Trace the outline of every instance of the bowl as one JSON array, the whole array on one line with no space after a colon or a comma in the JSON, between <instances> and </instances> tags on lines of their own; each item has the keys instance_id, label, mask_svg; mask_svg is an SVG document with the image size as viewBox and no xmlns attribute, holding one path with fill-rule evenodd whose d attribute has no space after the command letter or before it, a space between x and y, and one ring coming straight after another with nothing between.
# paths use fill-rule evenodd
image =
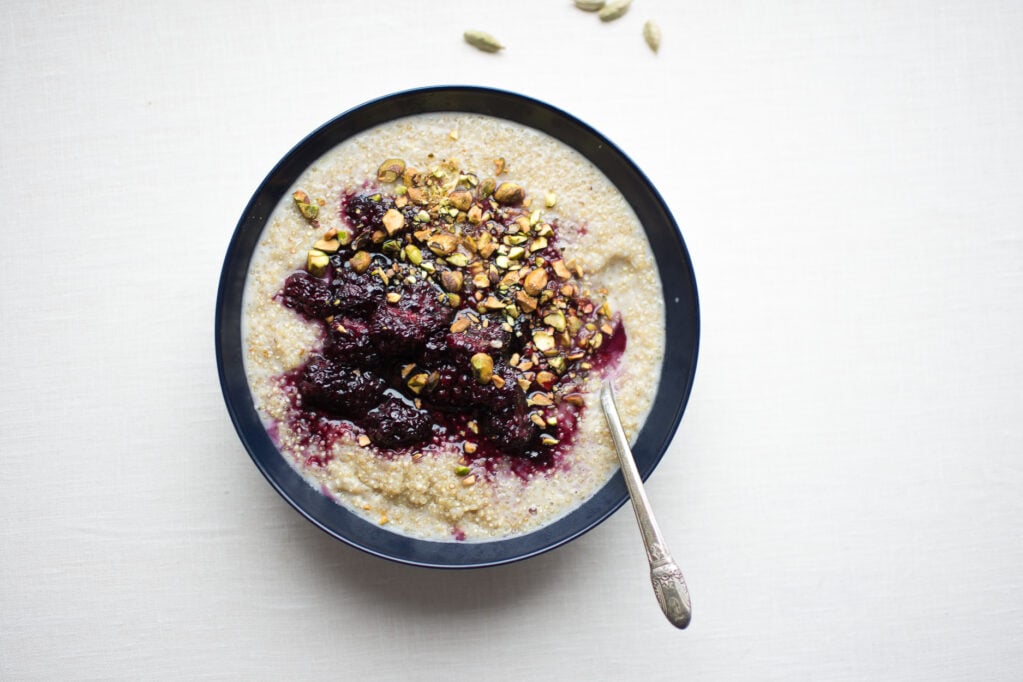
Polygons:
<instances>
[{"instance_id":1,"label":"bowl","mask_svg":"<svg viewBox=\"0 0 1023 682\"><path fill-rule=\"evenodd\" d=\"M389 560L422 567L473 568L504 564L532 557L565 544L599 524L627 502L627 492L620 471L583 504L548 525L530 533L499 540L476 542L439 542L401 535L361 518L311 487L285 460L268 435L255 408L244 369L241 331L243 290L251 258L267 220L286 191L316 159L351 136L388 121L415 114L448 111L483 114L505 119L540 130L578 151L603 172L629 202L648 236L661 278L665 304L666 343L662 374L650 413L632 449L641 475L645 480L660 461L680 423L693 383L699 343L699 313L696 283L690 258L679 229L659 193L636 165L603 135L573 116L546 103L514 93L481 87L452 86L424 88L396 93L362 104L331 120L302 140L274 167L255 192L238 223L226 253L216 303L215 338L219 377L227 408L242 443L261 472L283 498L317 527L352 547Z\"/></svg>"}]
</instances>

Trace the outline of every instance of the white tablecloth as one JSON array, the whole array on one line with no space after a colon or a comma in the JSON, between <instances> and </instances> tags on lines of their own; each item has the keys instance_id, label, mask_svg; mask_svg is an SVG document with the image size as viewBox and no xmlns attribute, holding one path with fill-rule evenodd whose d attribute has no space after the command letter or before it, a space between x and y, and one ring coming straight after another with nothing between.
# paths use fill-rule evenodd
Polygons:
<instances>
[{"instance_id":1,"label":"white tablecloth","mask_svg":"<svg viewBox=\"0 0 1023 682\"><path fill-rule=\"evenodd\" d=\"M1005 1L635 3L625 18L607 25L561 1L497 2L4 3L0 8L0 282L0 363L0 679L364 679L1017 680L1023 677L1023 126L1023 4ZM213 310L220 265L236 221L257 184L284 153L310 130L347 108L391 91L446 82L498 86L549 101L591 123L627 151L660 189L684 230L700 282L703 334L696 384L683 424L647 490L692 589L695 619L685 633L669 627L653 600L635 524L627 507L578 542L525 563L469 573L405 568L352 551L304 521L266 484L241 447L222 404L213 353ZM466 28L488 29L508 46L498 55L479 54L460 40ZM656 57L642 42L641 25L656 18L665 37Z\"/></svg>"}]
</instances>

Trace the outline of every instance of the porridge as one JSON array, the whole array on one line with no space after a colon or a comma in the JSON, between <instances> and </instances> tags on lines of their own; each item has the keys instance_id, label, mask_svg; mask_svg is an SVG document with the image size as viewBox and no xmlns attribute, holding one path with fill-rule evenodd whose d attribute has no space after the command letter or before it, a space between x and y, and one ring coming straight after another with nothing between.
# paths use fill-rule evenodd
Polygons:
<instances>
[{"instance_id":1,"label":"porridge","mask_svg":"<svg viewBox=\"0 0 1023 682\"><path fill-rule=\"evenodd\" d=\"M656 393L664 348L664 308L660 283L646 237L629 205L611 183L577 152L531 127L480 115L447 113L412 116L379 126L347 140L309 166L274 211L255 251L244 290L243 344L246 373L257 410L282 455L312 485L342 506L402 534L434 540L477 541L520 535L549 524L590 498L617 469L617 460L598 404L601 379L611 376L623 385L618 404L627 433L636 436Z\"/></svg>"}]
</instances>

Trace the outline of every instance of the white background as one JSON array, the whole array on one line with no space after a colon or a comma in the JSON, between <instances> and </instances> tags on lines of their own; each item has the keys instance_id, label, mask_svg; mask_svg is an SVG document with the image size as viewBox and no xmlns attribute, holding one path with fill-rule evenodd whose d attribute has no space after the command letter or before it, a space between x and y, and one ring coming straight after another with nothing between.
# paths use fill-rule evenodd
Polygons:
<instances>
[{"instance_id":1,"label":"white background","mask_svg":"<svg viewBox=\"0 0 1023 682\"><path fill-rule=\"evenodd\" d=\"M564 1L323 3L4 2L0 8L0 316L0 679L93 678L402 679L1019 680L1023 673L1023 4L1009 1L794 2L635 2L627 17L607 26ZM647 490L693 591L694 621L685 633L669 627L654 602L634 521L627 507L576 543L524 563L483 571L443 572L402 567L351 550L298 517L263 480L240 445L223 406L214 363L213 312L220 265L235 224L263 175L307 132L352 106L395 90L453 82L512 89L567 109L610 137L646 171L675 213L695 261L704 327L695 388L682 427ZM470 26L491 31L508 46L497 56L477 53L460 39ZM649 16L663 27L664 47L655 57L639 36Z\"/></svg>"}]
</instances>

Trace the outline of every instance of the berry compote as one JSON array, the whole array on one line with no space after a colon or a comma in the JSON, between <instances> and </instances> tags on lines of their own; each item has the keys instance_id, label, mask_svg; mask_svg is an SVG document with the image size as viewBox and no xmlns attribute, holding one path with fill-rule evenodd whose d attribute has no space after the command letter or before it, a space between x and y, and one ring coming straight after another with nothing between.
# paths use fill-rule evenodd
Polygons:
<instances>
[{"instance_id":1,"label":"berry compote","mask_svg":"<svg viewBox=\"0 0 1023 682\"><path fill-rule=\"evenodd\" d=\"M380 452L409 451L444 442L457 443L472 461L512 460L512 470L524 476L552 465L572 443L584 401L581 392L590 373L613 369L625 348L626 334L620 318L600 298L606 291L588 291L580 265L561 256L558 221L546 221L519 187L444 166L424 173L387 162L376 182L341 196L340 223L327 231L309 252L306 270L289 275L278 295L279 302L324 327L324 347L283 379L296 409L293 430L313 438L357 437Z\"/></svg>"}]
</instances>

